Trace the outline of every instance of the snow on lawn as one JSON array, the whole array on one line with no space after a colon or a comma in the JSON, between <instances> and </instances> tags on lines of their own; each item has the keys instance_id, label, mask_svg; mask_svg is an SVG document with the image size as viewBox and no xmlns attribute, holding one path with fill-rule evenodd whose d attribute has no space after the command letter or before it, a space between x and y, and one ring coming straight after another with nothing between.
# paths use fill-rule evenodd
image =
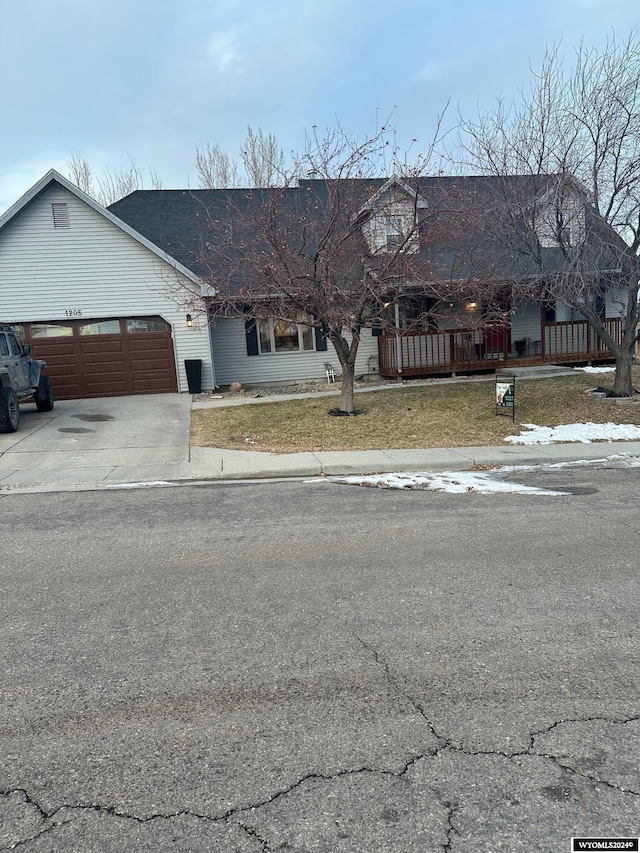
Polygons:
<instances>
[{"instance_id":1,"label":"snow on lawn","mask_svg":"<svg viewBox=\"0 0 640 853\"><path fill-rule=\"evenodd\" d=\"M604 373L608 373L615 372L616 368L614 367L605 366L599 367L587 366L585 367L574 368L574 370L592 374Z\"/></svg>"},{"instance_id":2,"label":"snow on lawn","mask_svg":"<svg viewBox=\"0 0 640 853\"><path fill-rule=\"evenodd\" d=\"M515 444L531 445L538 444L549 444L563 442L583 443L587 444L596 441L607 441L640 440L640 427L635 425L606 423L598 424L588 422L571 424L559 425L553 428L547 427L540 427L534 424L521 424L528 431L517 435L506 436L505 441Z\"/></svg>"}]
</instances>

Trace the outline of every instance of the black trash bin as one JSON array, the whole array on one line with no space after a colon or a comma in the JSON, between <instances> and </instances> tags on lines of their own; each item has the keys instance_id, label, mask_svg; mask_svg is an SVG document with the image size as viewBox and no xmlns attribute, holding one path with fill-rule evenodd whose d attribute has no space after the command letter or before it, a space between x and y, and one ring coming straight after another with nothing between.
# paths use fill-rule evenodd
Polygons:
<instances>
[{"instance_id":1,"label":"black trash bin","mask_svg":"<svg viewBox=\"0 0 640 853\"><path fill-rule=\"evenodd\" d=\"M202 359L185 359L184 363L187 379L189 393L194 394L202 393Z\"/></svg>"}]
</instances>

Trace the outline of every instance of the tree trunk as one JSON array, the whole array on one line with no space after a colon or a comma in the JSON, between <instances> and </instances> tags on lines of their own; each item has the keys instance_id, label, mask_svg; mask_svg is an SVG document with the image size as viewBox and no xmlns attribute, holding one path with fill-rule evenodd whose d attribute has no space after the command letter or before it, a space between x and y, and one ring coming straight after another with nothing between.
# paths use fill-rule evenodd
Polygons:
<instances>
[{"instance_id":1,"label":"tree trunk","mask_svg":"<svg viewBox=\"0 0 640 853\"><path fill-rule=\"evenodd\" d=\"M634 266L626 288L626 310L622 320L623 328L622 339L619 344L611 334L602 317L592 311L574 304L582 314L603 342L615 359L616 365L613 393L620 397L632 397L634 393L632 374L632 367L636 346L636 336L639 316L638 301L638 273Z\"/></svg>"},{"instance_id":2,"label":"tree trunk","mask_svg":"<svg viewBox=\"0 0 640 853\"><path fill-rule=\"evenodd\" d=\"M347 364L341 364L342 370L342 381L340 401L340 407L341 411L352 413L354 409L354 364L347 361Z\"/></svg>"},{"instance_id":3,"label":"tree trunk","mask_svg":"<svg viewBox=\"0 0 640 853\"><path fill-rule=\"evenodd\" d=\"M342 386L340 401L340 410L349 414L354 413L354 385L355 363L359 340L359 332L354 333L350 344L342 335L330 334L329 337L339 359L342 371Z\"/></svg>"},{"instance_id":4,"label":"tree trunk","mask_svg":"<svg viewBox=\"0 0 640 853\"><path fill-rule=\"evenodd\" d=\"M616 367L613 392L616 396L623 397L633 397L634 391L632 376L633 350L633 346L625 345L624 340L622 346L616 348L614 354L616 363Z\"/></svg>"}]
</instances>

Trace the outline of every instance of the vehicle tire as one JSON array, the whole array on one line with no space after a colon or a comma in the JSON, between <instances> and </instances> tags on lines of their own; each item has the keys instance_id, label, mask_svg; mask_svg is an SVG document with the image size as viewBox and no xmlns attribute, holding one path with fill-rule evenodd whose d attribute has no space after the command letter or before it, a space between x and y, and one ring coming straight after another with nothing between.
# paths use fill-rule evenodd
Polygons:
<instances>
[{"instance_id":1,"label":"vehicle tire","mask_svg":"<svg viewBox=\"0 0 640 853\"><path fill-rule=\"evenodd\" d=\"M16 393L12 388L3 386L0 389L0 432L8 433L12 433L16 431L19 425L20 419L20 412L19 401Z\"/></svg>"},{"instance_id":2,"label":"vehicle tire","mask_svg":"<svg viewBox=\"0 0 640 853\"><path fill-rule=\"evenodd\" d=\"M47 375L42 375L39 380L39 384L35 392L34 397L37 409L41 412L47 412L53 410L54 402L53 392L50 379Z\"/></svg>"}]
</instances>

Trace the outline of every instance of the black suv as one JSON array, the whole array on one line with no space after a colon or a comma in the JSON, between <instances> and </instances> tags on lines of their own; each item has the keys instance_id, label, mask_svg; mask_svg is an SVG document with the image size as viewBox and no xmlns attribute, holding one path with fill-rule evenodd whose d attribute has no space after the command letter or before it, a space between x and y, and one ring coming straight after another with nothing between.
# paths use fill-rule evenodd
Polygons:
<instances>
[{"instance_id":1,"label":"black suv","mask_svg":"<svg viewBox=\"0 0 640 853\"><path fill-rule=\"evenodd\" d=\"M45 362L31 358L29 346L20 344L12 328L8 325L0 324L0 432L12 433L17 430L20 419L19 401L33 398L39 411L52 411L54 403L50 378L41 371L47 366Z\"/></svg>"}]
</instances>

